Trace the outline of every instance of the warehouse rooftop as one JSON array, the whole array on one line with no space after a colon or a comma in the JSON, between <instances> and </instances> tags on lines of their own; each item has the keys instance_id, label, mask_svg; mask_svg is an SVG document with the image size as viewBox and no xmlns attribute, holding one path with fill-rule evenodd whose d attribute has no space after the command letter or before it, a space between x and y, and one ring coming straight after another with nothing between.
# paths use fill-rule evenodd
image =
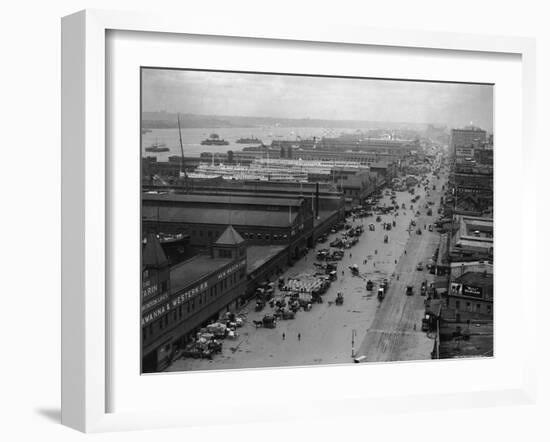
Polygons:
<instances>
[{"instance_id":1,"label":"warehouse rooftop","mask_svg":"<svg viewBox=\"0 0 550 442\"><path fill-rule=\"evenodd\" d=\"M241 205L261 205L292 207L300 207L303 201L299 198L285 198L287 199L262 197L246 196L220 195L190 194L158 193L142 193L142 202L157 202L194 203L224 204Z\"/></svg>"}]
</instances>

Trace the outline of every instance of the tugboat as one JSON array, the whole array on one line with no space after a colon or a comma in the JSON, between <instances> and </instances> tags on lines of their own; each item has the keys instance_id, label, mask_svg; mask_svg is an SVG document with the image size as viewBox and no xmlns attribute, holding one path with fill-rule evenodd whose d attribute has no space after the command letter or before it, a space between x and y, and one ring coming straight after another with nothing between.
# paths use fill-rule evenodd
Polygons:
<instances>
[{"instance_id":1,"label":"tugboat","mask_svg":"<svg viewBox=\"0 0 550 442\"><path fill-rule=\"evenodd\" d=\"M240 138L235 142L238 144L263 144L261 140L255 137L251 137L249 138Z\"/></svg>"},{"instance_id":2,"label":"tugboat","mask_svg":"<svg viewBox=\"0 0 550 442\"><path fill-rule=\"evenodd\" d=\"M218 134L214 133L210 135L208 139L204 140L199 144L203 145L229 145L229 142L223 139L220 139Z\"/></svg>"},{"instance_id":3,"label":"tugboat","mask_svg":"<svg viewBox=\"0 0 550 442\"><path fill-rule=\"evenodd\" d=\"M150 146L145 148L145 151L148 152L152 152L157 153L162 152L166 152L170 150L164 143L159 144L158 141Z\"/></svg>"}]
</instances>

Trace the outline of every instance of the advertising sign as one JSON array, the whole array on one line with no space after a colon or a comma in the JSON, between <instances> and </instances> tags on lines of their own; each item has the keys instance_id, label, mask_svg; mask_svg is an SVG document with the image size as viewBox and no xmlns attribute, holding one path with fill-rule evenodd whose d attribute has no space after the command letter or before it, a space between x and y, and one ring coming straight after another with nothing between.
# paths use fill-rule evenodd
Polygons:
<instances>
[{"instance_id":1,"label":"advertising sign","mask_svg":"<svg viewBox=\"0 0 550 442\"><path fill-rule=\"evenodd\" d=\"M463 285L463 294L464 296L468 296L480 298L482 297L482 289L478 287L467 285Z\"/></svg>"}]
</instances>

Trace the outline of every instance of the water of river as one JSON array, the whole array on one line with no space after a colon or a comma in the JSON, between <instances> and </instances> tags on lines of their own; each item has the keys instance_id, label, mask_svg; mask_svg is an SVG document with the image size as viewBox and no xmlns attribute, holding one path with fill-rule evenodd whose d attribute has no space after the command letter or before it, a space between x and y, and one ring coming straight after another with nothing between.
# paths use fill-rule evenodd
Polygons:
<instances>
[{"instance_id":1,"label":"water of river","mask_svg":"<svg viewBox=\"0 0 550 442\"><path fill-rule=\"evenodd\" d=\"M261 140L264 144L269 145L274 140L294 140L298 137L304 138L321 137L334 137L344 132L349 133L355 129L340 129L332 130L310 127L305 128L295 127L248 127L244 128L218 128L214 129L202 128L182 128L182 138L185 156L198 157L203 152L225 153L229 150L240 150L248 145L235 143L240 138L256 137ZM179 138L178 129L152 129L152 131L142 135L142 156L156 156L159 161L167 161L169 156L180 155ZM219 137L228 141L230 145L218 146L204 146L199 143L209 137L213 133L217 133ZM171 151L158 153L145 152L145 148L155 143L165 144Z\"/></svg>"}]
</instances>

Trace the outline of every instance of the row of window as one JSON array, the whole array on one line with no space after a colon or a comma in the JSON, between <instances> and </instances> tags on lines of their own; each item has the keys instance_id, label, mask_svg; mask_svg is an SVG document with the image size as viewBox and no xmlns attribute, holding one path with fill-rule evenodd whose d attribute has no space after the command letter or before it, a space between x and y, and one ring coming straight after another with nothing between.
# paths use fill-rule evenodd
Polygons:
<instances>
[{"instance_id":1,"label":"row of window","mask_svg":"<svg viewBox=\"0 0 550 442\"><path fill-rule=\"evenodd\" d=\"M269 241L272 239L275 241L285 241L289 238L287 234L271 234L267 233L263 234L261 233L245 232L241 234L245 239L252 240L264 240Z\"/></svg>"},{"instance_id":2,"label":"row of window","mask_svg":"<svg viewBox=\"0 0 550 442\"><path fill-rule=\"evenodd\" d=\"M211 286L210 289L199 294L199 295L180 305L164 316L147 326L142 328L142 337L144 341L161 332L171 325L182 320L192 315L209 303L214 298L226 292L231 289L241 281L247 275L244 267L239 272L235 272L222 280L218 283Z\"/></svg>"},{"instance_id":3,"label":"row of window","mask_svg":"<svg viewBox=\"0 0 550 442\"><path fill-rule=\"evenodd\" d=\"M464 310L471 312L492 314L492 305L490 304L486 304L485 307L485 312L482 311L482 304L480 303L473 303L469 301L461 301L465 303L463 305L460 300L456 300L455 305L456 310L460 310L462 306Z\"/></svg>"},{"instance_id":4,"label":"row of window","mask_svg":"<svg viewBox=\"0 0 550 442\"><path fill-rule=\"evenodd\" d=\"M284 234L271 234L267 233L263 234L261 233L245 232L241 234L244 239L253 240L264 240L268 241L272 240L277 241L284 241L288 239L288 235ZM213 241L218 237L219 237L220 233L215 231L192 230L192 236L202 238L207 238Z\"/></svg>"}]
</instances>

